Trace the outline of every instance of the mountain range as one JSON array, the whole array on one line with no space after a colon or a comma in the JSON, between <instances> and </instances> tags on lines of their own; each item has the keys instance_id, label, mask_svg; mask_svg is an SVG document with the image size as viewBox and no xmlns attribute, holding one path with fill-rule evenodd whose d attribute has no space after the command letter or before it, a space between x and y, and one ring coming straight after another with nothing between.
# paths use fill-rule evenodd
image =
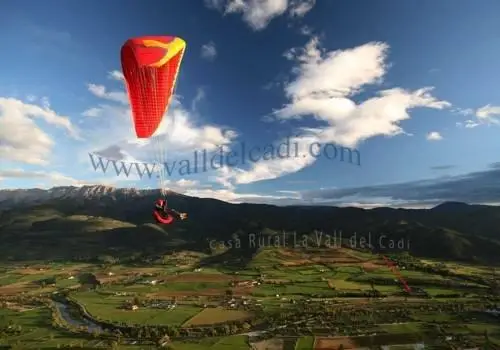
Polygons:
<instances>
[{"instance_id":1,"label":"mountain range","mask_svg":"<svg viewBox=\"0 0 500 350\"><path fill-rule=\"evenodd\" d=\"M214 199L191 197L172 192L168 194L169 206L189 214L188 220L165 226L157 226L152 219L153 202L158 196L158 191L100 186L84 186L80 187L56 187L48 190L34 189L0 190L0 259L89 259L104 255L121 258L133 256L158 256L168 250L190 249L210 253L210 241L230 241L237 235L240 239L252 233L261 235L286 234L308 235L312 241L319 231L325 235L339 235L346 241L356 235L355 242L360 237L370 237L371 250L400 253L404 250L413 255L430 258L476 262L500 263L500 207L450 202L439 205L431 209L396 209L384 207L372 209L347 207L303 206L280 206L257 204L233 204ZM250 256L259 247L250 247L247 239L234 256ZM388 242L407 242L403 247L390 247Z\"/></svg>"}]
</instances>

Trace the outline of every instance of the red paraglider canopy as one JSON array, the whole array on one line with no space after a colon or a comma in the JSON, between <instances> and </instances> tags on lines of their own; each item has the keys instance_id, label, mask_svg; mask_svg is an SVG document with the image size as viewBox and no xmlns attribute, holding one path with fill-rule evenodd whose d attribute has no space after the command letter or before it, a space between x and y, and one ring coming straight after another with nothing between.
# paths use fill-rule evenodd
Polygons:
<instances>
[{"instance_id":1,"label":"red paraglider canopy","mask_svg":"<svg viewBox=\"0 0 500 350\"><path fill-rule=\"evenodd\" d=\"M159 126L171 100L183 55L186 47L185 41L177 37L167 36L144 36L127 40L121 49L121 62L131 107L136 134L138 138L147 138L153 135Z\"/></svg>"}]
</instances>

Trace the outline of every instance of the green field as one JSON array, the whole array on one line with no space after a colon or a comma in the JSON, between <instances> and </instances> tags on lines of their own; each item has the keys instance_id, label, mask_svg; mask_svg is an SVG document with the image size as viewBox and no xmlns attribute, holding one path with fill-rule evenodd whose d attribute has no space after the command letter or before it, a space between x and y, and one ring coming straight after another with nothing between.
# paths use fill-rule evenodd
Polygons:
<instances>
[{"instance_id":1,"label":"green field","mask_svg":"<svg viewBox=\"0 0 500 350\"><path fill-rule=\"evenodd\" d=\"M302 337L298 339L297 344L296 342L295 350L313 350L314 344L314 337L310 336L305 336L307 337Z\"/></svg>"},{"instance_id":2,"label":"green field","mask_svg":"<svg viewBox=\"0 0 500 350\"><path fill-rule=\"evenodd\" d=\"M15 327L19 327L20 331L19 334L11 333L4 331L0 337L0 345L7 345L16 346L20 349L24 348L43 349L54 348L59 345L88 346L96 345L100 342L93 340L89 337L77 336L71 333L54 329L51 324L51 315L50 310L44 308L28 311L18 312L0 308L0 326L4 329L11 324Z\"/></svg>"},{"instance_id":3,"label":"green field","mask_svg":"<svg viewBox=\"0 0 500 350\"><path fill-rule=\"evenodd\" d=\"M172 342L172 348L176 350L203 350L207 349L214 350L250 350L250 347L247 341L247 337L243 336L232 336L228 337L224 337L222 338L216 337L208 339L204 339L199 341L185 342Z\"/></svg>"},{"instance_id":4,"label":"green field","mask_svg":"<svg viewBox=\"0 0 500 350\"><path fill-rule=\"evenodd\" d=\"M45 264L43 269L5 266L0 279L0 290L4 298L17 298L19 290L10 288L28 283L30 295L49 301L52 291L78 288L69 292L68 297L82 306L94 319L120 324L156 327L166 326L190 332L189 339L175 339L169 347L179 350L214 349L250 349L249 338L238 334L243 333L243 328L236 328L235 335L230 335L235 326L230 322L245 323L248 330L252 321L261 320L263 316L284 317L277 324L289 322L289 318L303 308L301 336L294 338L299 330L277 337L278 341L266 343L274 350L312 350L315 337L306 332L319 331L330 328L344 336L358 331L380 333L381 341L397 342L406 336L417 339L437 325L444 328L447 334L459 334L476 343L486 332L492 342L500 342L500 328L491 317L465 316L458 312L442 312L439 305L483 302L480 295L486 295L487 289L474 282L463 280L460 289L447 288L444 284L448 279L437 274L408 269L401 271L405 278L423 283L409 284L415 288L419 287L431 296L443 295L445 297L430 299L398 296L402 291L401 284L387 267L364 269L357 263L336 265L329 260L325 266L304 258L300 266L292 264L294 257L293 252L284 253L267 249L257 254L249 265L237 271L222 266L210 266L197 269L194 263L205 255L187 253L161 258L155 263L141 266L84 264L79 265L59 263ZM0 310L0 321L4 326L3 343L24 348L46 348L69 345L91 348L112 348L113 337L82 333L54 328L51 312L45 308L20 312L6 309L14 304L4 303L4 308ZM155 308L146 303L133 310L123 308L135 298L144 302L156 297L165 302L177 300L176 308ZM95 289L79 285L79 278L67 279L72 275L77 276L81 273L94 274L105 281ZM155 348L151 340L133 345L131 339L118 338L122 349ZM246 288L230 287L229 280L261 280L258 285ZM381 324L368 326L367 321L385 304L391 310L380 313ZM56 277L56 287L43 289L35 283L40 279ZM372 298L365 294L373 288L384 294L379 298ZM164 283L152 285L144 281L166 279ZM331 316L343 308L352 309L339 316ZM180 267L171 264L190 261L191 265ZM16 331L8 331L8 324L14 324ZM477 273L480 268L463 267ZM193 320L194 324L188 327L188 320ZM459 264L455 263L453 269L459 269ZM434 305L432 309L426 309L426 305ZM219 327L213 333L210 327ZM201 296L206 290L212 293ZM402 309L407 310L402 314L397 313Z\"/></svg>"},{"instance_id":5,"label":"green field","mask_svg":"<svg viewBox=\"0 0 500 350\"><path fill-rule=\"evenodd\" d=\"M122 322L136 324L181 325L202 310L202 308L188 305L178 305L174 310L161 310L141 307L137 310L124 310L119 308L131 297L113 296L105 296L92 292L73 293L74 299L86 308L91 315L100 319L115 322Z\"/></svg>"}]
</instances>

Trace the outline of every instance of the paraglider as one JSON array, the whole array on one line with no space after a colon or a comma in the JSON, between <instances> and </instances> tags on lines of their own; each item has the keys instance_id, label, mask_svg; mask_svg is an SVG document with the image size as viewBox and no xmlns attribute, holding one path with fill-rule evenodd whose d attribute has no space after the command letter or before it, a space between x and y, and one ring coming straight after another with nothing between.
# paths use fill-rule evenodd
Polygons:
<instances>
[{"instance_id":1,"label":"paraglider","mask_svg":"<svg viewBox=\"0 0 500 350\"><path fill-rule=\"evenodd\" d=\"M155 135L167 111L172 98L186 45L185 41L179 37L167 36L142 36L127 40L121 48L121 64L132 113L132 118L136 136L141 139L151 139L155 149L155 161L158 165L160 188L163 198L157 201L153 214L157 222L167 224L174 222L174 217L184 219L186 215L177 215L176 212L166 206L166 175L164 166L166 154L164 142L159 135Z\"/></svg>"},{"instance_id":2,"label":"paraglider","mask_svg":"<svg viewBox=\"0 0 500 350\"><path fill-rule=\"evenodd\" d=\"M169 224L173 222L175 218L183 220L187 218L187 213L181 213L175 210L168 207L166 199L158 199L156 202L155 209L153 213L154 218L158 223L165 224Z\"/></svg>"}]
</instances>

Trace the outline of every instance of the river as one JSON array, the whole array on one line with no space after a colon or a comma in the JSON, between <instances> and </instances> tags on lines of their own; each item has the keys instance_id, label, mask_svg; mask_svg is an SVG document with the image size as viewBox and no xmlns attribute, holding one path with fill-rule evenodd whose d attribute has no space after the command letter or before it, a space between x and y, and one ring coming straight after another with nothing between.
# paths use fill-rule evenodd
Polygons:
<instances>
[{"instance_id":1,"label":"river","mask_svg":"<svg viewBox=\"0 0 500 350\"><path fill-rule=\"evenodd\" d=\"M53 302L59 311L64 321L71 325L75 327L87 327L89 332L104 332L103 328L99 325L95 323L90 320L83 317L77 318L72 315L69 310L69 305L59 302Z\"/></svg>"}]
</instances>

